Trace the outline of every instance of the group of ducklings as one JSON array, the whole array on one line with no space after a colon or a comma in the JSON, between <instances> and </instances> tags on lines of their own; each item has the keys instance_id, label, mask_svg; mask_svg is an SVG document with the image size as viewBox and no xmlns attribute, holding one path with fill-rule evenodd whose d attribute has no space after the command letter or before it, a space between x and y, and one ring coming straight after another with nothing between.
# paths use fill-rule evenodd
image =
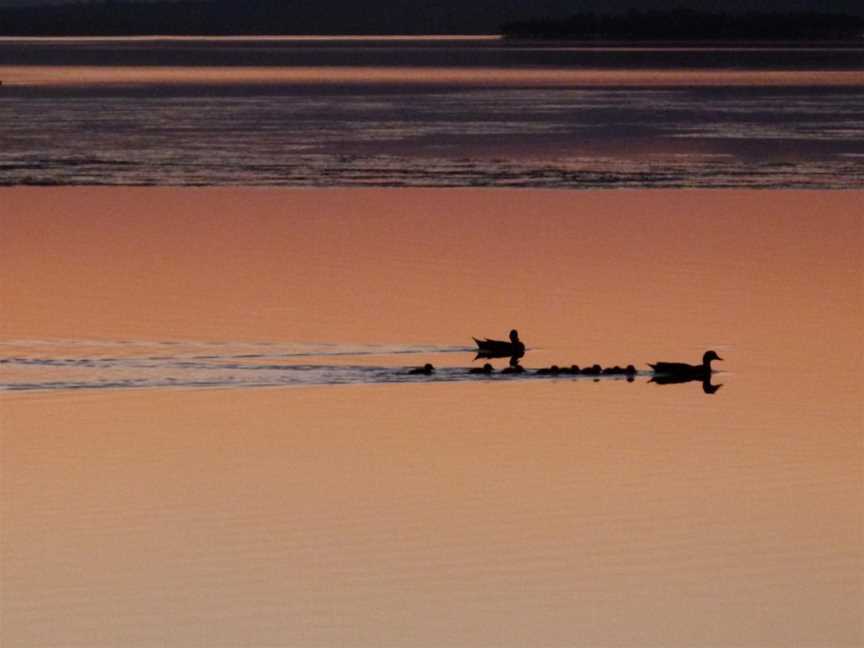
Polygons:
<instances>
[{"instance_id":1,"label":"group of ducklings","mask_svg":"<svg viewBox=\"0 0 864 648\"><path fill-rule=\"evenodd\" d=\"M634 365L630 364L623 368L619 366L608 367L604 368L597 364L587 367L582 368L574 364L569 367L560 367L553 365L547 368L538 369L536 373L539 375L587 375L592 376L609 375L636 376L637 370Z\"/></svg>"},{"instance_id":2,"label":"group of ducklings","mask_svg":"<svg viewBox=\"0 0 864 648\"><path fill-rule=\"evenodd\" d=\"M623 368L618 366L604 368L597 364L582 368L574 364L569 367L561 367L554 365L536 370L535 375L575 375L598 376L602 375L611 376L615 375L624 376L631 380L638 373L634 365L630 364ZM414 375L431 375L436 371L432 364L428 363L421 367L411 369L408 373ZM467 373L489 375L495 373L492 364L486 363L480 368L471 368ZM520 364L505 367L500 373L505 374L518 374L527 372Z\"/></svg>"}]
</instances>

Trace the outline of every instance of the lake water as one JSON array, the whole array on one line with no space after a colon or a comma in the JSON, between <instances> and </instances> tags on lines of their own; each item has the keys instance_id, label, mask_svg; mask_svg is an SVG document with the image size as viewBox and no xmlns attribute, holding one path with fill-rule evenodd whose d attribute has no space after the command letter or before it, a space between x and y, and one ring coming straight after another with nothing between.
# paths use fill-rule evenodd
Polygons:
<instances>
[{"instance_id":1,"label":"lake water","mask_svg":"<svg viewBox=\"0 0 864 648\"><path fill-rule=\"evenodd\" d=\"M4 254L0 258L0 498L2 578L0 644L14 646L705 646L859 646L864 640L864 540L861 361L864 290L862 192L852 191L557 191L492 189L76 188L6 188L0 194ZM523 365L636 363L642 373L633 380L472 376L471 335L501 337L515 325L529 346ZM647 361L697 361L708 347L722 355L712 395L698 382L663 386L649 381ZM434 377L405 376L406 369L429 361L440 370Z\"/></svg>"},{"instance_id":2,"label":"lake water","mask_svg":"<svg viewBox=\"0 0 864 648\"><path fill-rule=\"evenodd\" d=\"M714 187L795 188L864 188L864 47L812 48L594 48L576 45L516 44L489 38L419 39L252 38L248 39L0 39L0 185L82 185L479 186L565 188Z\"/></svg>"},{"instance_id":3,"label":"lake water","mask_svg":"<svg viewBox=\"0 0 864 648\"><path fill-rule=\"evenodd\" d=\"M0 645L17 647L442 646L859 647L864 644L864 390L859 375L864 353L864 48L592 48L574 44L516 44L493 39L120 39L0 39L0 386ZM528 346L524 375L477 376L471 336L503 338L515 326ZM707 348L722 356L711 384L652 382L649 361L698 362ZM535 369L551 365L637 365L635 377L538 376ZM407 374L428 361L438 368L432 377Z\"/></svg>"}]
</instances>

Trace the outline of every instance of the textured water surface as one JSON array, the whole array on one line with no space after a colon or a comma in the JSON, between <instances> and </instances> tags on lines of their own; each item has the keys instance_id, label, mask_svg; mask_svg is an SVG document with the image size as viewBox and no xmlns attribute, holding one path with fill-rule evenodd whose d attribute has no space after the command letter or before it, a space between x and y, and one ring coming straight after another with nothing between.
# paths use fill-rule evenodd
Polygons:
<instances>
[{"instance_id":1,"label":"textured water surface","mask_svg":"<svg viewBox=\"0 0 864 648\"><path fill-rule=\"evenodd\" d=\"M0 342L0 391L31 391L166 388L296 387L300 386L464 381L469 380L519 380L554 377L531 370L521 374L502 374L499 370L508 364L503 360L492 375L473 374L468 370L481 365L472 361L475 349L470 347L427 345L370 345L190 342L100 341L20 341ZM554 379L605 380L625 380L623 375L588 376L561 374ZM411 369L431 361L437 363L443 361L449 366L438 366L432 375L410 373Z\"/></svg>"},{"instance_id":2,"label":"textured water surface","mask_svg":"<svg viewBox=\"0 0 864 648\"><path fill-rule=\"evenodd\" d=\"M0 90L0 184L74 185L493 186L568 188L675 187L843 188L864 186L864 90L854 74L864 69L864 49L669 50L636 48L620 50L555 47L512 47L491 40L435 43L308 41L0 41L6 83Z\"/></svg>"}]
</instances>

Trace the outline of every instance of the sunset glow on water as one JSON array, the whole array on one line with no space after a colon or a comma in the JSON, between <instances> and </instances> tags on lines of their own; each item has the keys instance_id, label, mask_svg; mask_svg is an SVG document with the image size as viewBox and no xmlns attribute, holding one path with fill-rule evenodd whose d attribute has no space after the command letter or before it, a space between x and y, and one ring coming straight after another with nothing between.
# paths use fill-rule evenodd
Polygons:
<instances>
[{"instance_id":1,"label":"sunset glow on water","mask_svg":"<svg viewBox=\"0 0 864 648\"><path fill-rule=\"evenodd\" d=\"M864 353L864 92L859 49L840 50L517 47L492 39L150 39L0 40L0 553L0 646L25 647L403 646L849 647L864 645L864 392L859 375ZM521 374L505 373L506 355L485 375L473 337L506 340L514 327L525 345ZM549 373L573 366L636 367L632 374ZM689 363L684 376L654 374L657 361ZM707 376L699 364L707 349L722 357Z\"/></svg>"},{"instance_id":2,"label":"sunset glow on water","mask_svg":"<svg viewBox=\"0 0 864 648\"><path fill-rule=\"evenodd\" d=\"M44 383L34 391L3 393L3 583L17 594L4 599L4 636L17 644L153 642L195 646L221 642L326 643L352 637L379 644L522 645L529 635L547 644L564 643L576 629L594 641L668 640L667 614L680 614L673 645L773 643L783 633L836 645L853 645L860 635L861 577L860 360L862 241L859 193L652 192L615 193L363 190L7 189L0 216L11 254L3 258L1 375L6 383ZM499 335L517 325L530 346L524 362L530 370L553 363L639 364L637 380L475 378L470 335ZM647 361L697 358L709 346L724 356L716 395L706 395L698 383L663 386L649 383ZM442 375L406 381L406 369L430 360ZM327 373L341 379L301 381L288 390L259 389ZM519 608L518 630L492 623ZM212 616L205 629L192 619Z\"/></svg>"}]
</instances>

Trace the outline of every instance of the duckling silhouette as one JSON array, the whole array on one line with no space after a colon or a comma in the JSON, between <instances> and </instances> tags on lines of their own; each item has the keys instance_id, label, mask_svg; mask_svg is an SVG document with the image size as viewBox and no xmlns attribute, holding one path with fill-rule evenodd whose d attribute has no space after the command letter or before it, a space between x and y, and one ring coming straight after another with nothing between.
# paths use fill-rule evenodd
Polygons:
<instances>
[{"instance_id":1,"label":"duckling silhouette","mask_svg":"<svg viewBox=\"0 0 864 648\"><path fill-rule=\"evenodd\" d=\"M536 373L539 375L556 375L570 373L570 370L567 368L561 368L556 365L552 365L549 367L538 369Z\"/></svg>"},{"instance_id":2,"label":"duckling silhouette","mask_svg":"<svg viewBox=\"0 0 864 648\"><path fill-rule=\"evenodd\" d=\"M714 360L723 360L712 349L704 353L701 365L692 365L684 363L659 362L649 365L656 375L669 376L689 377L692 379L700 379L706 376L710 376L713 370L710 363Z\"/></svg>"},{"instance_id":3,"label":"duckling silhouette","mask_svg":"<svg viewBox=\"0 0 864 648\"><path fill-rule=\"evenodd\" d=\"M511 365L505 368L500 372L503 374L520 374L525 372L525 369L519 364L514 364L516 365Z\"/></svg>"},{"instance_id":4,"label":"duckling silhouette","mask_svg":"<svg viewBox=\"0 0 864 648\"><path fill-rule=\"evenodd\" d=\"M415 368L410 370L407 374L414 375L430 375L434 373L435 369L433 365L428 363L421 367Z\"/></svg>"},{"instance_id":5,"label":"duckling silhouette","mask_svg":"<svg viewBox=\"0 0 864 648\"><path fill-rule=\"evenodd\" d=\"M493 371L493 367L490 363L485 363L482 368L471 368L469 371L470 374L483 374L490 375Z\"/></svg>"}]
</instances>

